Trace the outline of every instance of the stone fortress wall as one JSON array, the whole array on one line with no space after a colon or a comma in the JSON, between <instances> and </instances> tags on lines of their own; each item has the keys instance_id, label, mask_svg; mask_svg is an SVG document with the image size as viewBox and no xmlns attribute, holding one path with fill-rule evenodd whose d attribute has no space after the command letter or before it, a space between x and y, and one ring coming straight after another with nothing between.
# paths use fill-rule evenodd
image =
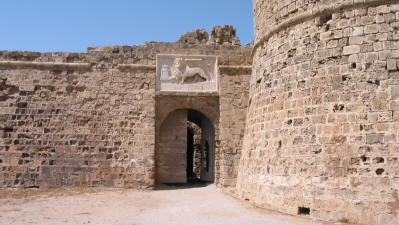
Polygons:
<instances>
[{"instance_id":1,"label":"stone fortress wall","mask_svg":"<svg viewBox=\"0 0 399 225\"><path fill-rule=\"evenodd\" d=\"M163 121L176 109L194 109L208 117L215 127L215 183L221 187L227 187L237 196L261 207L291 214L305 214L317 219L365 224L397 224L399 216L399 0L254 0L255 38L253 46L241 46L233 28L228 26L214 28L210 34L203 30L196 30L183 35L176 43L149 42L140 46L116 46L89 48L87 53L44 53L0 51L0 187L42 188L66 186L101 186L147 188L155 187L157 134ZM180 93L159 94L156 90L156 54L201 55L218 56L218 93Z\"/></svg>"},{"instance_id":2,"label":"stone fortress wall","mask_svg":"<svg viewBox=\"0 0 399 225\"><path fill-rule=\"evenodd\" d=\"M205 44L199 34L206 34L202 30L186 33L179 41L172 43L148 42L144 45L134 46L116 46L89 48L87 53L46 53L7 51L0 51L0 187L41 188L68 186L99 186L149 188L154 186L155 172L156 120L169 110L178 108L191 107L193 102L206 105L210 98L217 103L218 119L217 136L216 151L217 156L216 183L221 186L234 186L237 175L243 136L251 65L251 46L239 46L234 28L227 26L218 28ZM218 56L220 93L215 96L190 96L190 100L178 101L185 96L156 96L155 85L155 63L157 54L208 55ZM167 109L161 107L163 99L173 99L176 104Z\"/></svg>"},{"instance_id":3,"label":"stone fortress wall","mask_svg":"<svg viewBox=\"0 0 399 225\"><path fill-rule=\"evenodd\" d=\"M253 71L250 83L249 104L243 148L241 157L237 187L238 196L259 206L291 214L310 214L310 217L325 220L350 222L362 224L397 224L399 220L399 1L375 0L254 0L255 36L253 55Z\"/></svg>"}]
</instances>

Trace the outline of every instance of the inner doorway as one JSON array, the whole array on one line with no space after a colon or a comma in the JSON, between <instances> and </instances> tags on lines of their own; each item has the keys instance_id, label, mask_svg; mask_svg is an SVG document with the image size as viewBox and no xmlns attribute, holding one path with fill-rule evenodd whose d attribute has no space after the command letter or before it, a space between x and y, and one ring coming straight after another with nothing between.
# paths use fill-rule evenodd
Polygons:
<instances>
[{"instance_id":1,"label":"inner doorway","mask_svg":"<svg viewBox=\"0 0 399 225\"><path fill-rule=\"evenodd\" d=\"M157 183L171 184L183 184L189 181L198 179L202 181L214 182L215 152L215 130L213 124L208 118L198 111L189 109L178 109L169 114L160 127L157 154L157 162L156 179Z\"/></svg>"}]
</instances>

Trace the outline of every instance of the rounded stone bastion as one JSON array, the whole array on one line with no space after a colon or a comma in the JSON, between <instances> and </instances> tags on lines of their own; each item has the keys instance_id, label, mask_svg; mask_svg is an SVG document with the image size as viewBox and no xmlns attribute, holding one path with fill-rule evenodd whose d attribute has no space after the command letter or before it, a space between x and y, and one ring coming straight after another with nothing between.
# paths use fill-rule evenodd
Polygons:
<instances>
[{"instance_id":1,"label":"rounded stone bastion","mask_svg":"<svg viewBox=\"0 0 399 225\"><path fill-rule=\"evenodd\" d=\"M253 53L253 67L250 85L249 103L243 147L237 184L237 194L241 197L261 207L291 214L306 215L316 219L364 224L396 224L399 220L399 67L399 0L254 0L255 39Z\"/></svg>"}]
</instances>

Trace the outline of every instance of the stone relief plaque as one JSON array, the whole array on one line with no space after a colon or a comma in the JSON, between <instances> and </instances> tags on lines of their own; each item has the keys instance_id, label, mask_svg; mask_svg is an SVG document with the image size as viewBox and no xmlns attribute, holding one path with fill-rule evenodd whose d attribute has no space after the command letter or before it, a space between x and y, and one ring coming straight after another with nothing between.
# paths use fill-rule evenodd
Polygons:
<instances>
[{"instance_id":1,"label":"stone relief plaque","mask_svg":"<svg viewBox=\"0 0 399 225\"><path fill-rule=\"evenodd\" d=\"M156 68L156 90L162 92L181 92L183 93L187 92L212 93L218 91L218 61L216 56L192 55L157 55Z\"/></svg>"}]
</instances>

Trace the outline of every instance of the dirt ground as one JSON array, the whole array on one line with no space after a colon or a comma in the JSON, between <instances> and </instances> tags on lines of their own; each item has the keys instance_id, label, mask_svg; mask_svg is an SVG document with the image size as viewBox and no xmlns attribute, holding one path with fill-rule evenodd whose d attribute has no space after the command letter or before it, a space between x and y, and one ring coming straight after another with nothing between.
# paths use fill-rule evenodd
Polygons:
<instances>
[{"instance_id":1,"label":"dirt ground","mask_svg":"<svg viewBox=\"0 0 399 225\"><path fill-rule=\"evenodd\" d=\"M150 191L141 191L122 189L57 189L44 191L40 190L0 190L0 224L9 225L36 224L34 225L83 224L110 225L314 225L318 224L323 225L327 223L316 222L303 218L290 216L269 212L255 208L246 203L235 199L223 193L213 185L203 185L194 187L164 186L160 190Z\"/></svg>"}]
</instances>

